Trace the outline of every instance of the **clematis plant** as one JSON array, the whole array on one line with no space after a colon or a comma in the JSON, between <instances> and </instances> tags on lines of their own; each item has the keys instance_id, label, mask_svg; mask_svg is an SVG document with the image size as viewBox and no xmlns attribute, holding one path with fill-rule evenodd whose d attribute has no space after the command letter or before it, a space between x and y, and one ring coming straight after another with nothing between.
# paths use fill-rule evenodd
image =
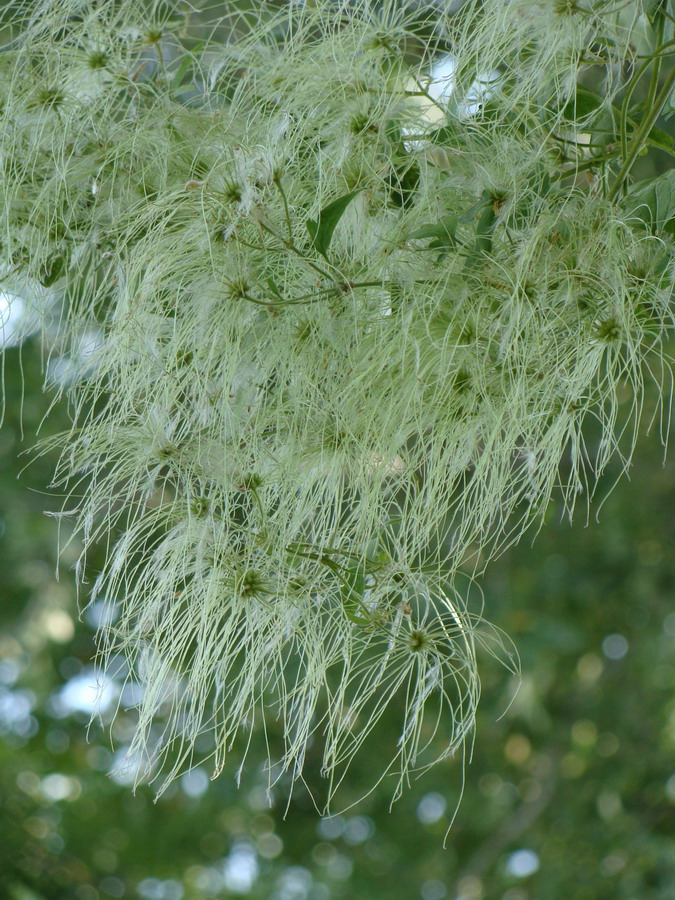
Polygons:
<instances>
[{"instance_id":1,"label":"clematis plant","mask_svg":"<svg viewBox=\"0 0 675 900\"><path fill-rule=\"evenodd\" d=\"M324 808L335 798L353 757L374 740L395 799L413 774L459 752L472 737L479 687L477 655L485 649L516 670L516 651L468 600L468 585L494 555L540 521L555 500L570 514L615 454L627 469L642 413L645 381L657 384L663 402L651 412L666 433L670 362L664 345L672 323L673 173L633 184L634 163L649 148L672 153L672 140L655 123L672 108L673 73L663 72L674 30L667 4L650 0L476 0L440 5L372 0L221 4L116 0L23 0L5 10L0 58L1 287L41 323L54 402L70 404L73 427L40 445L62 449L53 484L69 493L62 515L73 515L85 548L76 572L84 584L90 547L105 545L105 564L90 580L84 602L108 604L99 633L102 667L126 660L139 697L137 727L127 755L138 779L155 780L159 792L199 758L213 758L213 771L241 772L253 734L280 725L280 742L269 739L269 781L293 788L310 753L325 777ZM378 734L385 712L398 718L397 736L389 745ZM588 421L599 424L600 440L588 442Z\"/></svg>"}]
</instances>

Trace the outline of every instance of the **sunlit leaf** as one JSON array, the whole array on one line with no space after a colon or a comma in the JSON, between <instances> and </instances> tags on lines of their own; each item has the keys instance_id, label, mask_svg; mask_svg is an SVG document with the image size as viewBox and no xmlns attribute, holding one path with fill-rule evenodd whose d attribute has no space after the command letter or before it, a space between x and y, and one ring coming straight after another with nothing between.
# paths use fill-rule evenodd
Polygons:
<instances>
[{"instance_id":1,"label":"sunlit leaf","mask_svg":"<svg viewBox=\"0 0 675 900\"><path fill-rule=\"evenodd\" d=\"M663 232L671 233L675 232L675 170L671 169L656 178L647 179L636 183L630 188L625 202L626 210L635 218L639 219L643 223L654 233Z\"/></svg>"},{"instance_id":2,"label":"sunlit leaf","mask_svg":"<svg viewBox=\"0 0 675 900\"><path fill-rule=\"evenodd\" d=\"M320 212L317 220L308 219L306 225L316 250L327 258L327 253L336 227L353 198L359 193L361 189L357 189L341 197L324 207Z\"/></svg>"}]
</instances>

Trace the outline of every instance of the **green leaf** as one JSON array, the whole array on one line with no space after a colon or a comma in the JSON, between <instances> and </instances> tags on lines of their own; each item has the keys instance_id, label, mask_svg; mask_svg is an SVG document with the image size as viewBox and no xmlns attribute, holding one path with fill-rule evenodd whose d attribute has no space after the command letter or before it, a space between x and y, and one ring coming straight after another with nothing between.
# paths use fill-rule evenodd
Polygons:
<instances>
[{"instance_id":1,"label":"green leaf","mask_svg":"<svg viewBox=\"0 0 675 900\"><path fill-rule=\"evenodd\" d=\"M647 140L648 144L671 154L675 153L675 138L667 132L655 126L650 130ZM628 112L628 122L635 130L638 127L637 122L645 116L649 111L645 101L641 101L631 106ZM675 91L670 100L674 103Z\"/></svg>"},{"instance_id":2,"label":"green leaf","mask_svg":"<svg viewBox=\"0 0 675 900\"><path fill-rule=\"evenodd\" d=\"M594 43L604 47L612 48L616 47L616 41L608 37L600 35L594 35Z\"/></svg>"},{"instance_id":3,"label":"green leaf","mask_svg":"<svg viewBox=\"0 0 675 900\"><path fill-rule=\"evenodd\" d=\"M563 111L565 118L573 121L586 118L594 113L603 106L603 101L600 96L586 88L578 87L574 98L568 102Z\"/></svg>"},{"instance_id":4,"label":"green leaf","mask_svg":"<svg viewBox=\"0 0 675 900\"><path fill-rule=\"evenodd\" d=\"M626 211L632 216L647 226L652 233L665 232L671 234L675 233L675 170L671 169L659 176L641 181L632 185L624 202Z\"/></svg>"},{"instance_id":5,"label":"green leaf","mask_svg":"<svg viewBox=\"0 0 675 900\"><path fill-rule=\"evenodd\" d=\"M185 78L192 64L192 59L190 56L186 56L185 58L177 68L171 81L171 92L174 94L182 88L185 81Z\"/></svg>"},{"instance_id":6,"label":"green leaf","mask_svg":"<svg viewBox=\"0 0 675 900\"><path fill-rule=\"evenodd\" d=\"M395 166L388 176L387 182L390 192L390 200L393 205L402 208L408 208L414 200L414 193L418 185L420 178L420 169L416 162L411 163L406 162L399 166Z\"/></svg>"},{"instance_id":7,"label":"green leaf","mask_svg":"<svg viewBox=\"0 0 675 900\"><path fill-rule=\"evenodd\" d=\"M391 146L393 163L392 168L385 180L388 188L390 204L400 208L408 208L413 201L415 192L420 180L420 169L414 159L411 163L410 155L406 149L402 128L398 120L389 118L384 125L384 134Z\"/></svg>"},{"instance_id":8,"label":"green leaf","mask_svg":"<svg viewBox=\"0 0 675 900\"><path fill-rule=\"evenodd\" d=\"M432 143L455 148L461 143L466 142L466 133L454 124L450 124L440 126L429 131L429 133L424 137Z\"/></svg>"},{"instance_id":9,"label":"green leaf","mask_svg":"<svg viewBox=\"0 0 675 900\"><path fill-rule=\"evenodd\" d=\"M354 623L362 625L371 624L371 620L358 615L359 610L368 612L362 600L366 586L364 570L362 566L352 566L342 569L342 584L341 591L343 608L348 619Z\"/></svg>"},{"instance_id":10,"label":"green leaf","mask_svg":"<svg viewBox=\"0 0 675 900\"><path fill-rule=\"evenodd\" d=\"M267 284L274 295L281 301L285 300L284 299L272 277L271 276L267 278Z\"/></svg>"},{"instance_id":11,"label":"green leaf","mask_svg":"<svg viewBox=\"0 0 675 900\"><path fill-rule=\"evenodd\" d=\"M675 150L675 138L667 132L654 126L650 131L647 139L649 144L672 154Z\"/></svg>"},{"instance_id":12,"label":"green leaf","mask_svg":"<svg viewBox=\"0 0 675 900\"><path fill-rule=\"evenodd\" d=\"M335 228L352 200L362 189L357 189L339 198L323 208L320 212L317 220L307 219L306 225L313 242L315 249L327 259L327 254Z\"/></svg>"},{"instance_id":13,"label":"green leaf","mask_svg":"<svg viewBox=\"0 0 675 900\"><path fill-rule=\"evenodd\" d=\"M474 204L460 216L458 221L461 223L468 223L474 219L479 210L481 210L491 203L491 194L486 190L484 190L481 195L482 199L478 201Z\"/></svg>"},{"instance_id":14,"label":"green leaf","mask_svg":"<svg viewBox=\"0 0 675 900\"><path fill-rule=\"evenodd\" d=\"M478 222L476 232L476 240L474 248L472 252L467 258L465 266L467 270L478 268L485 260L485 256L491 252L493 243L493 232L496 222L497 214L492 203L485 207Z\"/></svg>"},{"instance_id":15,"label":"green leaf","mask_svg":"<svg viewBox=\"0 0 675 900\"><path fill-rule=\"evenodd\" d=\"M391 119L386 121L384 130L385 136L392 145L394 152L402 156L405 156L405 149L401 127L397 120Z\"/></svg>"},{"instance_id":16,"label":"green leaf","mask_svg":"<svg viewBox=\"0 0 675 900\"><path fill-rule=\"evenodd\" d=\"M40 280L44 287L50 287L56 283L66 271L66 264L62 255L54 254L49 259L44 267Z\"/></svg>"},{"instance_id":17,"label":"green leaf","mask_svg":"<svg viewBox=\"0 0 675 900\"><path fill-rule=\"evenodd\" d=\"M331 559L327 553L314 552L310 545L297 544L294 542L285 549L291 565L297 565L297 557L302 557L314 560L329 569L337 578L340 582L340 595L345 614L349 620L357 624L366 626L372 624L372 615L363 602L362 598L366 587L365 570L362 564L352 564L346 567ZM359 609L367 615L361 616L356 614ZM299 549L304 546L305 550Z\"/></svg>"},{"instance_id":18,"label":"green leaf","mask_svg":"<svg viewBox=\"0 0 675 900\"><path fill-rule=\"evenodd\" d=\"M656 18L664 14L667 10L668 4L668 0L643 0L644 6L644 12L650 22L653 24Z\"/></svg>"},{"instance_id":19,"label":"green leaf","mask_svg":"<svg viewBox=\"0 0 675 900\"><path fill-rule=\"evenodd\" d=\"M409 235L407 239L420 239L433 238L427 249L439 249L441 252L435 262L440 262L447 254L450 248L456 244L456 232L459 222L457 216L450 214L443 217L438 223L432 224L426 224L422 226L417 230Z\"/></svg>"},{"instance_id":20,"label":"green leaf","mask_svg":"<svg viewBox=\"0 0 675 900\"><path fill-rule=\"evenodd\" d=\"M457 216L449 215L442 218L438 223L432 224L426 224L422 226L416 231L408 235L408 239L422 239L432 237L444 241L450 240L451 242L455 240L455 233L458 222Z\"/></svg>"},{"instance_id":21,"label":"green leaf","mask_svg":"<svg viewBox=\"0 0 675 900\"><path fill-rule=\"evenodd\" d=\"M497 215L493 205L489 205L483 212L478 222L476 236L477 234L476 249L481 253L489 253L492 248L492 234L495 224Z\"/></svg>"}]
</instances>

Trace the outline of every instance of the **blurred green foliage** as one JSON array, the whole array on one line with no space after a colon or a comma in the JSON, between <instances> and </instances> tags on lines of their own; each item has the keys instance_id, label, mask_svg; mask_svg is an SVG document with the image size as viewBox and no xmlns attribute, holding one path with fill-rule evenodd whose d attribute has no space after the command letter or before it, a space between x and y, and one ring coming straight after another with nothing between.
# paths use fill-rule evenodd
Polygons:
<instances>
[{"instance_id":1,"label":"blurred green foliage","mask_svg":"<svg viewBox=\"0 0 675 900\"><path fill-rule=\"evenodd\" d=\"M210 783L205 766L180 779L155 805L151 786L137 791L106 774L133 729L133 697L120 681L102 695L101 721L86 729L94 696L95 610L78 619L71 566L79 550L61 527L60 580L55 576L58 522L43 515L44 508L59 511L60 497L41 493L54 460L41 457L16 477L26 460L10 463L30 443L50 400L41 392L40 350L32 339L6 353L5 368L7 414L1 437L5 466L0 475L0 591L3 597L0 675L0 892L12 900L89 900L122 897L172 900L241 897L289 900L362 897L499 900L668 900L675 890L675 634L675 561L671 549L675 520L675 468L664 464L657 423L645 437L630 473L595 514L617 471L602 480L587 524L581 514L571 527L555 508L534 543L524 540L491 566L481 584L489 617L515 639L524 671L519 689L489 658L483 661L483 693L475 749L458 815L443 850L443 837L457 800L459 760L438 767L420 779L389 812L386 790L333 819L319 819L307 794L296 792L288 807L279 793L268 806L265 773L251 761L237 788L231 771ZM355 761L351 784L355 792L372 777L367 754ZM307 777L320 777L309 759Z\"/></svg>"}]
</instances>

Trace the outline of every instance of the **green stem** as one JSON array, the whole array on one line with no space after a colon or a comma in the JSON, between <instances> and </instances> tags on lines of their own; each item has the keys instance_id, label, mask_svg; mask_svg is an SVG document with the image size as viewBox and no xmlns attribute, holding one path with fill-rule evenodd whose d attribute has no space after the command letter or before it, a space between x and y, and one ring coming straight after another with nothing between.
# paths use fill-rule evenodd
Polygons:
<instances>
[{"instance_id":1,"label":"green stem","mask_svg":"<svg viewBox=\"0 0 675 900\"><path fill-rule=\"evenodd\" d=\"M357 283L348 282L349 289L377 286L383 287L385 283L381 280L375 280L377 281L361 282L355 282Z\"/></svg>"},{"instance_id":2,"label":"green stem","mask_svg":"<svg viewBox=\"0 0 675 900\"><path fill-rule=\"evenodd\" d=\"M647 140L649 134L668 100L675 81L675 67L672 68L661 90L655 99L652 107L635 135L627 156L610 190L608 197L610 202L614 200Z\"/></svg>"},{"instance_id":3,"label":"green stem","mask_svg":"<svg viewBox=\"0 0 675 900\"><path fill-rule=\"evenodd\" d=\"M408 91L404 92L409 96L422 96L429 100L430 102L442 112L444 116L447 115L447 109L441 105L438 101L436 101L424 87L417 77L408 69L408 73L419 89L419 93Z\"/></svg>"},{"instance_id":4,"label":"green stem","mask_svg":"<svg viewBox=\"0 0 675 900\"><path fill-rule=\"evenodd\" d=\"M626 160L628 152L626 126L628 122L628 110L629 102L637 85L645 70L653 63L652 75L649 88L646 108L650 109L654 105L661 69L662 60L659 51L661 47L660 43L663 38L663 19L661 18L659 23L657 35L657 49L643 62L630 80L623 99L620 115L620 134L622 158Z\"/></svg>"},{"instance_id":5,"label":"green stem","mask_svg":"<svg viewBox=\"0 0 675 900\"><path fill-rule=\"evenodd\" d=\"M282 243L284 248L294 253L300 258L306 262L316 271L324 277L330 280L334 280L334 276L330 273L326 272L323 268L319 266L295 245L291 238L285 240L280 238L277 233L262 222L259 222L261 228L269 233Z\"/></svg>"},{"instance_id":6,"label":"green stem","mask_svg":"<svg viewBox=\"0 0 675 900\"><path fill-rule=\"evenodd\" d=\"M315 561L329 569L339 580L344 588L348 591L348 599L358 607L365 613L365 617L361 617L349 612L343 602L343 608L348 618L355 623L363 626L370 625L381 624L373 615L356 593L353 587L345 576L340 566L335 561L328 558L322 554L301 551L297 549L293 551L297 555Z\"/></svg>"},{"instance_id":7,"label":"green stem","mask_svg":"<svg viewBox=\"0 0 675 900\"><path fill-rule=\"evenodd\" d=\"M287 199L285 193L281 184L281 180L277 179L275 183L281 195L283 201L285 216L289 237L292 241L293 236L293 232L292 227Z\"/></svg>"},{"instance_id":8,"label":"green stem","mask_svg":"<svg viewBox=\"0 0 675 900\"><path fill-rule=\"evenodd\" d=\"M657 46L657 48L652 52L648 54L635 54L634 59L638 60L645 59L650 60L654 59L658 56L668 56L671 54L673 46L675 46L675 39L671 39Z\"/></svg>"},{"instance_id":9,"label":"green stem","mask_svg":"<svg viewBox=\"0 0 675 900\"><path fill-rule=\"evenodd\" d=\"M262 245L253 244L244 240L234 231L233 235L237 241L248 248L253 249L260 251L268 252L270 248Z\"/></svg>"},{"instance_id":10,"label":"green stem","mask_svg":"<svg viewBox=\"0 0 675 900\"><path fill-rule=\"evenodd\" d=\"M556 172L551 177L551 181L556 181L566 177L573 176L580 172L590 170L600 166L612 159L620 155L620 151L617 150L613 153L594 157L579 164L575 164L573 168Z\"/></svg>"},{"instance_id":11,"label":"green stem","mask_svg":"<svg viewBox=\"0 0 675 900\"><path fill-rule=\"evenodd\" d=\"M255 298L246 293L240 298L258 305L268 308L274 308L313 302L319 299L324 295L329 294L338 294L342 292L341 286L335 286L308 293L296 298L287 300L265 301ZM356 283L346 282L350 290L367 287L376 286L383 286L383 282L379 280L377 281L364 282Z\"/></svg>"},{"instance_id":12,"label":"green stem","mask_svg":"<svg viewBox=\"0 0 675 900\"><path fill-rule=\"evenodd\" d=\"M240 295L242 299L257 305L267 308L273 307L277 305L282 305L277 303L272 303L268 301L264 301L254 298L247 294L242 294L244 295Z\"/></svg>"}]
</instances>

